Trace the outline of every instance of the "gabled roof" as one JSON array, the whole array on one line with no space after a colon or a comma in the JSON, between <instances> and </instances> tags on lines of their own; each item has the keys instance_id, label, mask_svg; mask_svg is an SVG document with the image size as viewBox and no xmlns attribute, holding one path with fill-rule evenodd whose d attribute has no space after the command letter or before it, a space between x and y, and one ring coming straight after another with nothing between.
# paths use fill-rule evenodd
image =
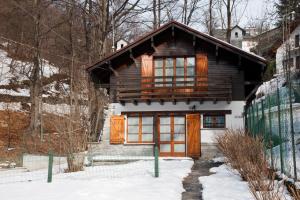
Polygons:
<instances>
[{"instance_id":1,"label":"gabled roof","mask_svg":"<svg viewBox=\"0 0 300 200\"><path fill-rule=\"evenodd\" d=\"M261 64L264 65L266 64L266 60L264 58L252 53L243 50L237 47L226 42L209 35L198 31L187 26L181 23L174 21L170 21L159 28L141 37L137 40L129 44L123 48L105 57L101 60L86 68L89 72L90 71L99 66L106 64L113 59L125 53L130 51L134 48L143 43L149 40L153 37L167 30L168 29L173 27L181 30L190 34L191 34L197 38L204 40L217 46L238 54L244 57L253 61Z\"/></svg>"}]
</instances>

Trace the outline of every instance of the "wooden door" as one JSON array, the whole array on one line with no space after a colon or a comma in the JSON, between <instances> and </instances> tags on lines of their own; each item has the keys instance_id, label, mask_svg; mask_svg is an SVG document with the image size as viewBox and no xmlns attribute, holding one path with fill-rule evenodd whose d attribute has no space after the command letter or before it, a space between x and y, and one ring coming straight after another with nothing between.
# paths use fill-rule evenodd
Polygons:
<instances>
[{"instance_id":1,"label":"wooden door","mask_svg":"<svg viewBox=\"0 0 300 200\"><path fill-rule=\"evenodd\" d=\"M200 157L201 153L201 149L200 132L200 114L188 114L186 115L187 131L187 156L191 157L196 158Z\"/></svg>"},{"instance_id":2,"label":"wooden door","mask_svg":"<svg viewBox=\"0 0 300 200\"><path fill-rule=\"evenodd\" d=\"M123 144L124 142L124 115L120 115L122 116L112 116L110 122L110 144Z\"/></svg>"}]
</instances>

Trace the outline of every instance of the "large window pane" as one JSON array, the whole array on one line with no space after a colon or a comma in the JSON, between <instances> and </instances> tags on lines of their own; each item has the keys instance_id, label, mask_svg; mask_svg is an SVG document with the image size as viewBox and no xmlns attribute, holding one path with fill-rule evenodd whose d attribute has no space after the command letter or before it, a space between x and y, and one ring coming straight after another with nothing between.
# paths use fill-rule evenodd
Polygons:
<instances>
[{"instance_id":1,"label":"large window pane","mask_svg":"<svg viewBox=\"0 0 300 200\"><path fill-rule=\"evenodd\" d=\"M184 58L176 58L176 76L177 78L176 77L177 86L184 86Z\"/></svg>"},{"instance_id":2,"label":"large window pane","mask_svg":"<svg viewBox=\"0 0 300 200\"><path fill-rule=\"evenodd\" d=\"M169 87L172 86L172 82L173 80L172 78L174 74L174 63L173 58L166 58L165 73L165 74L167 77L165 78L165 82L167 83L164 85Z\"/></svg>"},{"instance_id":3,"label":"large window pane","mask_svg":"<svg viewBox=\"0 0 300 200\"><path fill-rule=\"evenodd\" d=\"M139 123L139 117L128 117L128 125L138 125Z\"/></svg>"},{"instance_id":4,"label":"large window pane","mask_svg":"<svg viewBox=\"0 0 300 200\"><path fill-rule=\"evenodd\" d=\"M162 141L166 142L171 141L171 134L169 133L161 133L160 136L160 141Z\"/></svg>"},{"instance_id":5,"label":"large window pane","mask_svg":"<svg viewBox=\"0 0 300 200\"><path fill-rule=\"evenodd\" d=\"M174 116L174 124L185 124L185 117L178 116Z\"/></svg>"},{"instance_id":6,"label":"large window pane","mask_svg":"<svg viewBox=\"0 0 300 200\"><path fill-rule=\"evenodd\" d=\"M158 58L154 60L156 61L154 63L155 69L155 77L162 77L163 75L163 60L162 58ZM159 86L157 87L163 86L163 83L159 83L162 82L163 82L163 78L155 78L155 82L159 82L155 84L155 86Z\"/></svg>"},{"instance_id":7,"label":"large window pane","mask_svg":"<svg viewBox=\"0 0 300 200\"><path fill-rule=\"evenodd\" d=\"M174 152L179 152L177 153L181 152L185 152L185 144L174 144Z\"/></svg>"},{"instance_id":8,"label":"large window pane","mask_svg":"<svg viewBox=\"0 0 300 200\"><path fill-rule=\"evenodd\" d=\"M187 82L187 86L193 86L194 84L195 68L195 58L193 57L188 57L187 60L187 76L186 80Z\"/></svg>"},{"instance_id":9,"label":"large window pane","mask_svg":"<svg viewBox=\"0 0 300 200\"><path fill-rule=\"evenodd\" d=\"M160 144L160 152L167 152L167 153L171 152L171 145L169 144Z\"/></svg>"},{"instance_id":10,"label":"large window pane","mask_svg":"<svg viewBox=\"0 0 300 200\"><path fill-rule=\"evenodd\" d=\"M170 121L171 123L170 117L160 117L160 124L170 124Z\"/></svg>"}]
</instances>

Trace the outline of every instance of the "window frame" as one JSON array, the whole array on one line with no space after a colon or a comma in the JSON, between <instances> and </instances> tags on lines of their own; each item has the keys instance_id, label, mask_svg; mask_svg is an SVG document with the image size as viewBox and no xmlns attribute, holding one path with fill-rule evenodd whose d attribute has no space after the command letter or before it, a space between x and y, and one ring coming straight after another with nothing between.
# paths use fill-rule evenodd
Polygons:
<instances>
[{"instance_id":1,"label":"window frame","mask_svg":"<svg viewBox=\"0 0 300 200\"><path fill-rule=\"evenodd\" d=\"M143 126L142 119L144 117L153 117L152 126L154 126L154 117L151 115L144 115L141 113L137 113L132 115L127 115L126 126L126 143L129 144L153 144L154 142L154 127L152 127L152 141L143 141L143 129L142 124ZM128 118L132 117L137 117L139 119L138 122L138 140L136 141L129 141L129 127ZM148 132L147 134L149 134Z\"/></svg>"},{"instance_id":2,"label":"window frame","mask_svg":"<svg viewBox=\"0 0 300 200\"><path fill-rule=\"evenodd\" d=\"M197 67L196 66L196 56L194 55L187 55L185 56L155 56L153 59L153 69L154 81L154 85L156 88L169 87L173 87L173 86L177 87L194 86L196 85L196 81L195 80ZM184 74L183 79L184 77L184 83L181 83L177 84L177 78L180 79L183 77L177 77L176 66L176 59L178 59L179 58L183 58L184 66ZM155 83L156 77L156 63L156 59L162 59L163 63L162 70L162 78L161 78L163 83ZM195 83L186 83L187 79L192 79L188 77L187 78L188 68L188 61L187 63L188 58L193 58L194 62L194 73L193 82ZM167 79L170 79L168 75L168 77L166 77L166 69L169 67L166 67L167 58L168 59L172 59L173 61L173 79L172 84L169 82L167 82ZM156 79L160 80L160 77L161 76L157 76L158 78Z\"/></svg>"},{"instance_id":3,"label":"window frame","mask_svg":"<svg viewBox=\"0 0 300 200\"><path fill-rule=\"evenodd\" d=\"M226 127L226 115L222 113L218 114L203 114L203 128L216 129L225 129ZM222 126L218 126L216 122L212 123L212 126L207 126L206 122L205 124L206 120L207 117L224 117L224 124Z\"/></svg>"}]
</instances>

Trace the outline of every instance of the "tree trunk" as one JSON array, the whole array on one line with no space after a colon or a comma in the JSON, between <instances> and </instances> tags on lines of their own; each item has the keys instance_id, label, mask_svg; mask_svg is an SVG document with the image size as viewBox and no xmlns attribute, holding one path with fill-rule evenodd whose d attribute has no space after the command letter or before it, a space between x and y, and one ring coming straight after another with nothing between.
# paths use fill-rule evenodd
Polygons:
<instances>
[{"instance_id":1,"label":"tree trunk","mask_svg":"<svg viewBox=\"0 0 300 200\"><path fill-rule=\"evenodd\" d=\"M227 0L226 11L227 9L227 26L226 39L228 43L230 43L231 31L231 4L230 6L231 0Z\"/></svg>"},{"instance_id":2,"label":"tree trunk","mask_svg":"<svg viewBox=\"0 0 300 200\"><path fill-rule=\"evenodd\" d=\"M156 30L157 28L157 9L156 0L153 0L153 29Z\"/></svg>"},{"instance_id":3,"label":"tree trunk","mask_svg":"<svg viewBox=\"0 0 300 200\"><path fill-rule=\"evenodd\" d=\"M212 17L212 1L214 0L209 0L209 35L213 36L211 35L213 35L213 31L212 28L213 30Z\"/></svg>"},{"instance_id":4,"label":"tree trunk","mask_svg":"<svg viewBox=\"0 0 300 200\"><path fill-rule=\"evenodd\" d=\"M38 133L38 130L41 125L40 122L40 107L39 109L41 96L40 73L40 22L41 18L40 9L39 4L40 6L40 0L35 0L34 3L35 11L34 24L35 22L34 31L34 40L35 52L33 60L33 67L31 75L30 97L31 102L30 119L30 124L29 128L32 134L34 135Z\"/></svg>"}]
</instances>

